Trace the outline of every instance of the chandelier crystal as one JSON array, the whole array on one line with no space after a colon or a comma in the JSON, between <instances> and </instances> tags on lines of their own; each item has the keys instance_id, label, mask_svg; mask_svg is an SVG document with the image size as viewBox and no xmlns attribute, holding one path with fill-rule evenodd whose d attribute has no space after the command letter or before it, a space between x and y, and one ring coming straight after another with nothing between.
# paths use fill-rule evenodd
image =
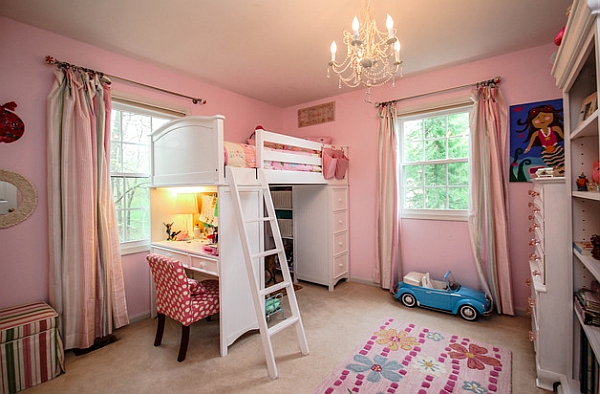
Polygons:
<instances>
[{"instance_id":1,"label":"chandelier crystal","mask_svg":"<svg viewBox=\"0 0 600 394\"><path fill-rule=\"evenodd\" d=\"M400 69L402 62L400 58L400 43L395 34L396 30L392 19L388 13L386 21L387 32L382 32L377 29L376 21L372 18L369 1L362 12L364 22L360 23L355 15L352 25L352 32L344 30L343 35L343 43L347 48L346 58L341 62L336 61L337 46L334 40L331 45L331 61L329 62L328 77L330 68L339 78L339 86L341 89L343 83L350 87L364 86L369 87L383 85L390 81L395 79L395 75Z\"/></svg>"}]
</instances>

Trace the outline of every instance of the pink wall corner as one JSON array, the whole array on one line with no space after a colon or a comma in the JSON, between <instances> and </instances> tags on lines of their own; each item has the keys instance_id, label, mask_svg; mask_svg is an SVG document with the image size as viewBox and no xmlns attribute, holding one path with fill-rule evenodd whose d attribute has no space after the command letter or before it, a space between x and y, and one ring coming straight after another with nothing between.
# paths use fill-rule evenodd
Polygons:
<instances>
[{"instance_id":1,"label":"pink wall corner","mask_svg":"<svg viewBox=\"0 0 600 394\"><path fill-rule=\"evenodd\" d=\"M350 232L351 278L368 281L372 280L375 257L375 225L376 178L378 118L374 105L363 102L365 91L359 90L329 98L283 109L283 127L296 136L333 135L334 143L348 145L350 154ZM550 57L557 49L552 43L543 46L425 73L404 77L396 81L395 85L371 89L371 101L375 103L418 95L473 83L498 76L502 77L501 87L507 106L563 97L561 91L557 89L551 71ZM479 288L474 260L471 253L467 227L465 222L446 222L403 220L401 240L404 273L411 270L429 270L433 273L442 274L448 269L452 270L458 280L467 285ZM529 277L528 258L530 248L527 243L527 216L524 212L528 201L527 191L532 184L526 183L510 183L509 188L510 239L513 295L516 308L521 311L526 311L529 292L524 280ZM336 121L302 128L297 127L297 109L332 101L335 101ZM469 89L451 92L399 102L396 108L403 110L469 98ZM436 247L424 249L424 244Z\"/></svg>"}]
</instances>

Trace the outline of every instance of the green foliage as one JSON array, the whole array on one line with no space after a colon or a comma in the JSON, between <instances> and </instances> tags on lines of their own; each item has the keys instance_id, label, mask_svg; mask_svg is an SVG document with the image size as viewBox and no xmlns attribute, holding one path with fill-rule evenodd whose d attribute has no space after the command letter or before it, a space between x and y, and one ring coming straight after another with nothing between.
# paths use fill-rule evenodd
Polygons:
<instances>
[{"instance_id":1,"label":"green foliage","mask_svg":"<svg viewBox=\"0 0 600 394\"><path fill-rule=\"evenodd\" d=\"M404 186L405 196L404 207L408 209L417 209L464 210L468 209L469 191L468 183L469 169L468 163L469 151L469 112L463 110L458 112L415 118L403 121L402 125L403 137L402 151L403 155Z\"/></svg>"}]
</instances>

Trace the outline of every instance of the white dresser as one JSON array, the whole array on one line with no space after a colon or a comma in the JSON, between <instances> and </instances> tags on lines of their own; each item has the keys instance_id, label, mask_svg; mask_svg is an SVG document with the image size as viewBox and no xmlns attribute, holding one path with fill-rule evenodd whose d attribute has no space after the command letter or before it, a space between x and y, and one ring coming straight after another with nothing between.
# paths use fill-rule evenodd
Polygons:
<instances>
[{"instance_id":1,"label":"white dresser","mask_svg":"<svg viewBox=\"0 0 600 394\"><path fill-rule=\"evenodd\" d=\"M347 279L349 275L348 186L324 186L302 185L293 187L294 217L294 239L302 242L295 242L294 249L295 273L296 279L307 281L328 286L329 290L333 290L335 285L342 279Z\"/></svg>"},{"instance_id":2,"label":"white dresser","mask_svg":"<svg viewBox=\"0 0 600 394\"><path fill-rule=\"evenodd\" d=\"M533 187L529 192L530 200L528 204L530 209L529 218L530 222L528 242L531 248L529 257L530 277L525 281L531 288L531 295L529 299L529 311L532 321L532 328L529 335L534 345L536 358L537 386L552 391L555 383L560 382L561 378L566 372L565 354L568 354L569 344L567 340L570 330L569 273L569 249L565 245L565 232L567 231L568 215L564 202L565 196L565 178L541 178L533 181Z\"/></svg>"}]
</instances>

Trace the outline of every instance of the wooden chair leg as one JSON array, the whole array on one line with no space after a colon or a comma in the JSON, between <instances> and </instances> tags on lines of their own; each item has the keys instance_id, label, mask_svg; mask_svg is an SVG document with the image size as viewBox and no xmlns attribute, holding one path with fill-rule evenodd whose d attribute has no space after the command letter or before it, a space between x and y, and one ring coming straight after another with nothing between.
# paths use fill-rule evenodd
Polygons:
<instances>
[{"instance_id":1,"label":"wooden chair leg","mask_svg":"<svg viewBox=\"0 0 600 394\"><path fill-rule=\"evenodd\" d=\"M158 346L161 344L164 331L165 323L165 315L163 314L158 314L158 321L157 330L155 338L154 346Z\"/></svg>"},{"instance_id":2,"label":"wooden chair leg","mask_svg":"<svg viewBox=\"0 0 600 394\"><path fill-rule=\"evenodd\" d=\"M182 325L182 332L180 348L178 358L179 363L185 359L188 346L189 342L190 332L190 325L184 326L186 325Z\"/></svg>"}]
</instances>

